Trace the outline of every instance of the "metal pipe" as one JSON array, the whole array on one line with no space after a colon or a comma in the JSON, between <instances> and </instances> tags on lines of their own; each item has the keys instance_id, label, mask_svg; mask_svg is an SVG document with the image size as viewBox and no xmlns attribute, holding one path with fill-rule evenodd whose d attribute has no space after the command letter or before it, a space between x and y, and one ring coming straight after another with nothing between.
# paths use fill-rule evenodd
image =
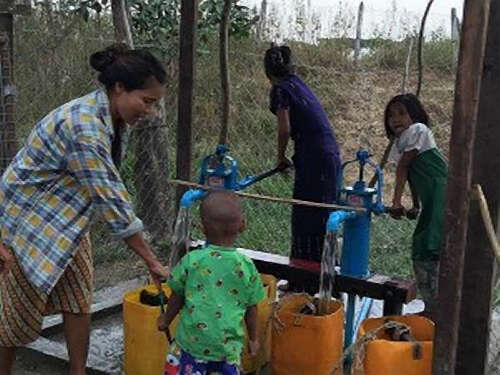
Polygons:
<instances>
[{"instance_id":1,"label":"metal pipe","mask_svg":"<svg viewBox=\"0 0 500 375\"><path fill-rule=\"evenodd\" d=\"M348 303L347 307L346 316L345 335L344 348L350 347L353 341L354 334L353 330L355 310L355 303L356 295L352 294L348 294Z\"/></svg>"},{"instance_id":2,"label":"metal pipe","mask_svg":"<svg viewBox=\"0 0 500 375\"><path fill-rule=\"evenodd\" d=\"M359 312L355 322L354 327L353 336L357 335L361 322L367 318L370 312L373 303L373 299L372 298L364 297L362 300L362 304Z\"/></svg>"},{"instance_id":3,"label":"metal pipe","mask_svg":"<svg viewBox=\"0 0 500 375\"><path fill-rule=\"evenodd\" d=\"M353 219L358 215L354 212L352 211L348 211L340 210L339 211L335 211L331 213L327 222L327 231L336 232L340 231L340 226L343 222L347 220Z\"/></svg>"},{"instance_id":4,"label":"metal pipe","mask_svg":"<svg viewBox=\"0 0 500 375\"><path fill-rule=\"evenodd\" d=\"M187 208L191 207L194 202L202 199L206 196L208 192L200 189L190 189L185 192L181 198L180 203L180 207L187 207Z\"/></svg>"}]
</instances>

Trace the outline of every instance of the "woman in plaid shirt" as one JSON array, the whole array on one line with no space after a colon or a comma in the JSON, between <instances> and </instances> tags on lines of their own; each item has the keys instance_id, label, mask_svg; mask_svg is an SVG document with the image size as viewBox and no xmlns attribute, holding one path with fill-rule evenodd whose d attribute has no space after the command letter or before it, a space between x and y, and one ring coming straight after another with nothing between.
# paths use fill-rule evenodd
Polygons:
<instances>
[{"instance_id":1,"label":"woman in plaid shirt","mask_svg":"<svg viewBox=\"0 0 500 375\"><path fill-rule=\"evenodd\" d=\"M156 258L142 234L143 226L141 220L135 216L129 196L118 172L122 149L122 133L128 124L132 126L152 112L154 105L164 96L166 74L160 62L150 52L129 49L123 45L113 45L90 56L90 65L99 72L98 78L103 88L65 104L51 112L36 125L26 143L13 160L0 181L0 317L0 375L10 374L15 355L15 348L33 341L40 335L43 318L47 314L62 313L72 375L84 374L88 348L93 269L88 234L90 224L96 213L101 213L115 236L122 239L145 261L155 282L169 274Z\"/></svg>"}]
</instances>

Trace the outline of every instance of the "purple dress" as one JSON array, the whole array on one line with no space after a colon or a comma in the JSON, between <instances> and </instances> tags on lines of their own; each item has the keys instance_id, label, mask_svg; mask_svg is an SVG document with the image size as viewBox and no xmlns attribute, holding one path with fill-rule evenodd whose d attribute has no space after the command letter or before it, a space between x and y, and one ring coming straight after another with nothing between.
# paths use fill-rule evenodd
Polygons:
<instances>
[{"instance_id":1,"label":"purple dress","mask_svg":"<svg viewBox=\"0 0 500 375\"><path fill-rule=\"evenodd\" d=\"M270 109L275 115L278 109L288 109L291 129L291 137L294 142L294 154L292 158L296 170L293 194L295 199L327 203L333 203L336 198L336 180L340 165L340 155L334 132L325 112L314 94L302 80L292 73L273 85L270 95ZM295 258L320 262L329 210L299 206L293 206L292 215L292 242L291 257Z\"/></svg>"}]
</instances>

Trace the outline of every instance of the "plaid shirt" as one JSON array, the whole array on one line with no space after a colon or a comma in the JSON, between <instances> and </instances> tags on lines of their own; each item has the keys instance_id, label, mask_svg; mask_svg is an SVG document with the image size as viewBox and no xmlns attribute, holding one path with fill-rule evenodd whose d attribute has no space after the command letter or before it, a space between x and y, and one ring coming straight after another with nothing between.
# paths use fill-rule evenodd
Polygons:
<instances>
[{"instance_id":1,"label":"plaid shirt","mask_svg":"<svg viewBox=\"0 0 500 375\"><path fill-rule=\"evenodd\" d=\"M65 104L50 113L35 126L23 148L19 152L3 175L0 184L0 224L3 243L13 249L26 276L35 286L48 294L57 282L77 250L77 246L82 236L88 232L90 222L96 211L102 213L112 232L117 238L125 238L142 230L142 222L134 215L129 196L111 157L111 144L114 133L107 94L102 90L98 90Z\"/></svg>"}]
</instances>

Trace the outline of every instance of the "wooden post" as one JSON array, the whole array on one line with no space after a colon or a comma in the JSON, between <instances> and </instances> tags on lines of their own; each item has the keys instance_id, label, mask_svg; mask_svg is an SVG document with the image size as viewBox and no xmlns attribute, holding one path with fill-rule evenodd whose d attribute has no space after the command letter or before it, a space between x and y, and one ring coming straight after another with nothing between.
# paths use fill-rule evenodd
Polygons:
<instances>
[{"instance_id":1,"label":"wooden post","mask_svg":"<svg viewBox=\"0 0 500 375\"><path fill-rule=\"evenodd\" d=\"M494 283L494 276L495 260L491 246L488 240L478 206L478 201L472 199L469 215L469 226L467 236L467 243L463 281L459 336L457 351L456 375L482 375L487 373L487 367L492 291ZM498 123L500 116L500 42L500 2L492 1L490 7L488 34L484 60L484 70L481 85L474 152L472 180L473 184L480 184L485 194L492 217L496 219L499 215L500 193L498 186L498 172L500 168L500 152L498 148L498 139L500 139L500 127Z\"/></svg>"},{"instance_id":2,"label":"wooden post","mask_svg":"<svg viewBox=\"0 0 500 375\"><path fill-rule=\"evenodd\" d=\"M0 75L0 83L1 87L0 100L0 140L1 144L0 153L0 173L3 173L16 153L17 147L15 128L13 117L14 113L14 100L16 92L13 82L13 15L12 13L13 1L3 1L0 5L0 56L1 60Z\"/></svg>"},{"instance_id":3,"label":"wooden post","mask_svg":"<svg viewBox=\"0 0 500 375\"><path fill-rule=\"evenodd\" d=\"M158 103L155 115L142 121L131 133L131 139L130 144L134 146L135 158L133 167L134 171L134 182L136 190L136 212L142 219L148 232L154 240L165 238L169 233L164 229L170 227L170 217L167 213L169 200L165 185L161 183L168 174L168 163L167 130L164 124L165 113L164 103ZM116 41L126 44L133 49L133 40L128 18L128 11L125 0L112 0L112 15Z\"/></svg>"},{"instance_id":4,"label":"wooden post","mask_svg":"<svg viewBox=\"0 0 500 375\"><path fill-rule=\"evenodd\" d=\"M466 0L464 8L464 26L462 34L455 92L455 101L450 146L450 164L444 215L443 247L440 260L439 295L439 308L436 321L436 335L434 344L433 375L455 375L456 351L457 350L464 257L468 224L469 198L472 174L472 162L481 78L488 20L490 0L480 1Z\"/></svg>"},{"instance_id":5,"label":"wooden post","mask_svg":"<svg viewBox=\"0 0 500 375\"><path fill-rule=\"evenodd\" d=\"M198 0L182 0L181 9L180 42L179 67L179 84L178 107L177 140L176 167L176 175L178 179L186 180L190 180L191 170L192 148L192 127L193 87L195 75L196 35ZM179 202L182 195L187 188L178 185L176 192L176 202Z\"/></svg>"},{"instance_id":6,"label":"wooden post","mask_svg":"<svg viewBox=\"0 0 500 375\"><path fill-rule=\"evenodd\" d=\"M125 2L125 0L112 0L111 4L114 29L115 33L115 39L119 42L125 43L133 49L133 41L128 20L128 14Z\"/></svg>"},{"instance_id":7,"label":"wooden post","mask_svg":"<svg viewBox=\"0 0 500 375\"><path fill-rule=\"evenodd\" d=\"M257 39L262 40L265 38L265 34L267 18L267 0L262 0L261 4L260 13L257 29Z\"/></svg>"},{"instance_id":8,"label":"wooden post","mask_svg":"<svg viewBox=\"0 0 500 375\"><path fill-rule=\"evenodd\" d=\"M407 58L405 64L405 68L402 82L401 93L404 94L407 92L406 85L408 81L410 68L412 51L413 45L413 41L414 41L413 37L410 37L409 41L408 52Z\"/></svg>"},{"instance_id":9,"label":"wooden post","mask_svg":"<svg viewBox=\"0 0 500 375\"><path fill-rule=\"evenodd\" d=\"M356 34L354 53L354 59L356 67L358 65L361 47L362 31L363 16L364 10L364 4L362 1L359 5L357 21Z\"/></svg>"},{"instance_id":10,"label":"wooden post","mask_svg":"<svg viewBox=\"0 0 500 375\"><path fill-rule=\"evenodd\" d=\"M419 33L418 48L417 54L418 60L418 81L415 95L419 98L423 81L423 54L424 32L425 26L427 18L434 0L429 0L423 15L422 19Z\"/></svg>"},{"instance_id":11,"label":"wooden post","mask_svg":"<svg viewBox=\"0 0 500 375\"><path fill-rule=\"evenodd\" d=\"M451 39L453 47L453 57L452 66L455 67L457 62L458 56L458 47L460 35L459 34L459 21L457 15L456 8L452 8L451 11Z\"/></svg>"},{"instance_id":12,"label":"wooden post","mask_svg":"<svg viewBox=\"0 0 500 375\"><path fill-rule=\"evenodd\" d=\"M229 119L231 99L231 91L229 69L229 58L228 54L229 44L229 36L230 18L231 4L232 0L224 0L224 5L222 18L220 26L219 40L220 46L220 71L222 94L221 113L222 111L221 120L221 129L219 139L219 144L226 144L228 135Z\"/></svg>"}]
</instances>

